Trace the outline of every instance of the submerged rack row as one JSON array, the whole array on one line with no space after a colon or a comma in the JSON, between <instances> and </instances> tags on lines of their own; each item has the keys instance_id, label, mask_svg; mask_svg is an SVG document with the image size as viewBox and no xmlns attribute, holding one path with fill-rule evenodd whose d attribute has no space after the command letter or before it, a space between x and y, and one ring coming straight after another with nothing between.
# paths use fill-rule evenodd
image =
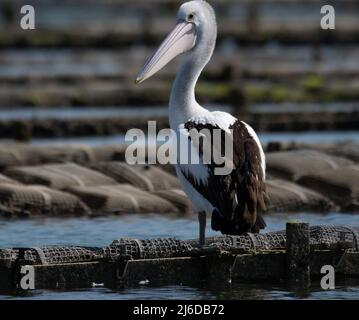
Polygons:
<instances>
[{"instance_id":1,"label":"submerged rack row","mask_svg":"<svg viewBox=\"0 0 359 320\"><path fill-rule=\"evenodd\" d=\"M44 216L95 216L140 213L166 213L187 214L192 212L190 201L182 190L173 165L130 165L124 162L126 145L93 148L85 145L69 145L42 147L21 144L0 144L0 216L10 218ZM295 150L282 150L280 145L273 143L267 148L273 150L266 153L267 175L266 187L270 200L267 213L288 212L359 212L359 193L358 189L359 169L358 143L350 143L318 147L302 146Z\"/></svg>"}]
</instances>

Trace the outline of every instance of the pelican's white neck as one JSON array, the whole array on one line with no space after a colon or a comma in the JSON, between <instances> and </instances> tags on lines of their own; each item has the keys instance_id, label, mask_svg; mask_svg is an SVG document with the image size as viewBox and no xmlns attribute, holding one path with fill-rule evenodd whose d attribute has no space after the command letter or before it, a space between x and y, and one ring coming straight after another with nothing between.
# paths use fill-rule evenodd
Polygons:
<instances>
[{"instance_id":1,"label":"pelican's white neck","mask_svg":"<svg viewBox=\"0 0 359 320\"><path fill-rule=\"evenodd\" d=\"M193 116L196 111L201 108L197 102L195 96L195 89L197 81L200 75L203 68L199 68L199 66L195 64L189 54L184 61L177 75L172 88L169 105L169 112L170 124L173 129L177 128L178 124L186 121Z\"/></svg>"},{"instance_id":2,"label":"pelican's white neck","mask_svg":"<svg viewBox=\"0 0 359 320\"><path fill-rule=\"evenodd\" d=\"M177 75L172 88L169 105L169 115L170 127L175 130L178 126L180 124L197 115L208 112L205 108L201 107L197 102L195 96L195 86L202 71L209 61L214 51L216 40L216 24L214 23L215 30L209 30L198 37L196 46L189 52L185 54L184 60Z\"/></svg>"}]
</instances>

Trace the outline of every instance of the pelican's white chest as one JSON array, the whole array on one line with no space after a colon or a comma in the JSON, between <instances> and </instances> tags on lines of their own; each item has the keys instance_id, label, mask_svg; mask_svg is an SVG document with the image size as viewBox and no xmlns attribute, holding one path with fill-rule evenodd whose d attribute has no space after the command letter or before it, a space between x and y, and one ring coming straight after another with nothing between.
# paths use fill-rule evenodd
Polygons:
<instances>
[{"instance_id":1,"label":"pelican's white chest","mask_svg":"<svg viewBox=\"0 0 359 320\"><path fill-rule=\"evenodd\" d=\"M196 190L186 178L183 174L181 170L181 167L178 163L176 166L176 172L182 187L182 188L190 200L194 208L195 212L199 212L203 211L207 213L207 214L211 214L213 212L214 208L212 204L200 193Z\"/></svg>"}]
</instances>

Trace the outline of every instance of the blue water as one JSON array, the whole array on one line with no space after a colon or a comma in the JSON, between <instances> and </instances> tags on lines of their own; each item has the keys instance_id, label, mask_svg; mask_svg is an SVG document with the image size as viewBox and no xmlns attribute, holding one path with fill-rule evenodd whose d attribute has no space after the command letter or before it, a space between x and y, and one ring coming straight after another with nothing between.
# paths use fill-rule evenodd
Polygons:
<instances>
[{"instance_id":1,"label":"blue water","mask_svg":"<svg viewBox=\"0 0 359 320\"><path fill-rule=\"evenodd\" d=\"M91 107L72 108L66 107L36 108L17 107L19 108L0 108L0 119L5 120L9 120L54 119L68 120L73 119L89 118L94 119L99 118L126 117L124 118L143 117L160 117L167 116L168 112L167 108L160 106L155 106L140 108L128 106L129 107L123 106L119 107L113 106L109 106L105 107L101 106L95 106Z\"/></svg>"},{"instance_id":2,"label":"blue water","mask_svg":"<svg viewBox=\"0 0 359 320\"><path fill-rule=\"evenodd\" d=\"M339 112L343 113L350 112L359 112L359 102L337 103L318 103L320 102L312 103L302 103L286 102L284 103L269 103L257 104L250 107L250 111L254 113L284 113L304 113L335 112Z\"/></svg>"},{"instance_id":3,"label":"blue water","mask_svg":"<svg viewBox=\"0 0 359 320\"><path fill-rule=\"evenodd\" d=\"M152 215L129 215L113 217L60 219L56 218L20 220L0 220L0 247L23 247L60 244L69 245L104 246L110 244L115 238L126 237L143 238L174 237L181 239L196 238L198 233L198 223L194 216L185 217L150 214ZM335 291L322 291L317 282L313 283L311 289L305 292L294 292L282 287L265 284L224 284L219 287L206 284L202 286L166 286L162 287L147 285L129 289L113 290L102 287L69 291L51 290L37 290L22 296L7 294L0 294L0 299L172 299L296 299L300 298L317 299L359 299L359 283L346 281L348 283L338 282ZM298 214L272 214L266 216L267 231L284 229L286 221L291 220L307 221L312 225L318 224L359 226L359 215L340 213L321 214L305 213ZM207 235L220 235L207 228Z\"/></svg>"},{"instance_id":4,"label":"blue water","mask_svg":"<svg viewBox=\"0 0 359 320\"><path fill-rule=\"evenodd\" d=\"M246 299L261 300L278 299L282 300L305 299L316 299L320 300L335 299L344 299L359 300L359 283L356 281L354 286L344 282L338 282L335 290L324 291L319 288L318 284L312 284L312 289L305 291L290 291L283 287L267 285L245 284L229 284L218 288L196 287L183 286L147 287L147 286L130 289L117 290L117 291L104 288L97 288L66 291L54 290L36 290L21 296L5 295L0 295L0 299L19 299L24 300L28 299L35 300L100 300L154 300L173 299L190 300L213 299Z\"/></svg>"},{"instance_id":5,"label":"blue water","mask_svg":"<svg viewBox=\"0 0 359 320\"><path fill-rule=\"evenodd\" d=\"M198 227L197 218L191 215L186 217L173 215L139 214L133 214L115 217L81 218L48 218L21 220L0 220L0 247L13 247L49 245L71 245L104 246L109 245L114 239L122 237L147 238L166 237L175 237L179 239L188 239L197 237ZM317 224L359 226L359 215L341 213L319 214L304 213L288 214L279 213L268 215L266 219L267 227L266 231L272 231L285 229L285 223L289 220L296 220L309 222L311 225ZM210 223L207 223L207 236L219 235L219 233L212 231L210 227Z\"/></svg>"},{"instance_id":6,"label":"blue water","mask_svg":"<svg viewBox=\"0 0 359 320\"><path fill-rule=\"evenodd\" d=\"M271 141L286 142L306 143L311 144L316 144L321 143L325 144L345 142L348 141L359 142L359 131L327 131L323 132L317 131L308 131L304 132L273 132L259 133L258 135L261 142L264 145Z\"/></svg>"},{"instance_id":7,"label":"blue water","mask_svg":"<svg viewBox=\"0 0 359 320\"><path fill-rule=\"evenodd\" d=\"M129 106L91 106L87 107L77 107L79 108L63 107L35 108L24 107L8 108L0 108L0 120L29 120L34 119L38 120L45 119L57 119L64 120L88 118L92 119L101 118L109 118L118 117L128 118L143 117L145 118L168 117L168 107L162 106L147 106L143 107ZM227 112L231 112L232 108L226 105L222 106L211 104L205 107L212 111L219 110Z\"/></svg>"},{"instance_id":8,"label":"blue water","mask_svg":"<svg viewBox=\"0 0 359 320\"><path fill-rule=\"evenodd\" d=\"M262 144L265 145L270 142L280 142L287 143L292 142L313 144L320 143L326 144L344 142L348 141L359 142L359 131L327 131L323 132L319 131L310 131L306 132L271 132L257 133ZM84 137L59 138L37 139L33 139L31 143L37 145L66 144L64 143L86 144L92 146L96 146L120 144L125 142L125 134L118 134L116 135L106 136Z\"/></svg>"},{"instance_id":9,"label":"blue water","mask_svg":"<svg viewBox=\"0 0 359 320\"><path fill-rule=\"evenodd\" d=\"M123 117L128 118L139 117L139 116L148 118L163 117L168 115L168 108L165 106L149 106L145 107L131 106L91 106L87 107L81 107L75 108L67 107L31 108L27 107L5 108L0 108L0 119L5 120L19 120L42 119L60 119L99 118ZM297 112L304 113L308 112L312 113L319 112L359 112L359 102L337 103L298 103L288 102L283 104L274 103L256 104L249 107L249 111L255 113L293 113ZM205 106L211 111L220 110L226 112L231 112L232 108L227 105L217 105L214 104Z\"/></svg>"}]
</instances>

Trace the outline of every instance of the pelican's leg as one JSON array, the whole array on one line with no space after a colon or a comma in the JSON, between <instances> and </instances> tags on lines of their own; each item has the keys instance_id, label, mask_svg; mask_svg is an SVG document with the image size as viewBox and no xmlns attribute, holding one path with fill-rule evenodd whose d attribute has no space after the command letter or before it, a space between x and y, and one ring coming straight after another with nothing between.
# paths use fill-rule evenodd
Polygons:
<instances>
[{"instance_id":1,"label":"pelican's leg","mask_svg":"<svg viewBox=\"0 0 359 320\"><path fill-rule=\"evenodd\" d=\"M205 211L201 211L199 212L198 212L199 230L199 242L200 246L201 246L205 245L205 238L206 220L206 213Z\"/></svg>"}]
</instances>

